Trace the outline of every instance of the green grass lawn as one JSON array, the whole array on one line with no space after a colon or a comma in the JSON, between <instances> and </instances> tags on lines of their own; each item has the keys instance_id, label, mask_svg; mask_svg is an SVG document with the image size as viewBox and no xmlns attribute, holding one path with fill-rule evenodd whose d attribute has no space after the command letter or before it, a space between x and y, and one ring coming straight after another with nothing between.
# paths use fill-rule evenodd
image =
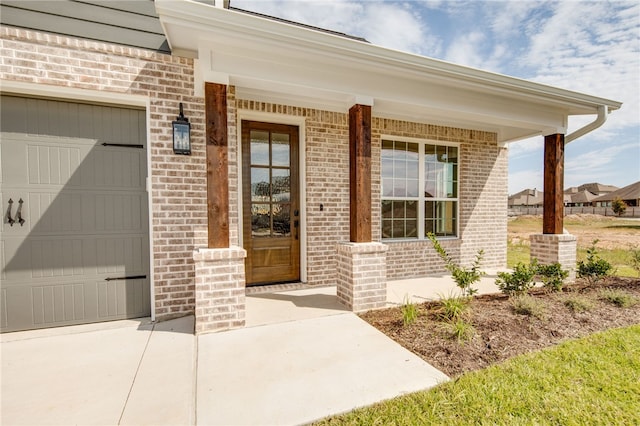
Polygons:
<instances>
[{"instance_id":1,"label":"green grass lawn","mask_svg":"<svg viewBox=\"0 0 640 426\"><path fill-rule=\"evenodd\" d=\"M547 424L578 425L625 425L640 424L640 325L606 331L578 340L570 341L549 349L516 357L502 364L464 375L454 381L443 384L429 391L414 393L319 422L320 425L526 425Z\"/></svg>"},{"instance_id":2,"label":"green grass lawn","mask_svg":"<svg viewBox=\"0 0 640 426\"><path fill-rule=\"evenodd\" d=\"M603 232L623 233L629 236L629 244L633 241L640 241L640 222L627 219L605 220L594 217L586 220L566 219L564 224L569 232L576 233L582 229L591 231L597 229ZM638 277L638 272L632 266L630 247L622 247L614 249L597 248L600 256L614 267L613 276ZM539 233L542 228L542 217L523 216L509 221L508 226L509 231L523 233ZM518 263L529 263L530 248L528 243L514 243L508 239L507 254L507 265L510 269ZM578 246L577 261L585 260L587 247Z\"/></svg>"},{"instance_id":3,"label":"green grass lawn","mask_svg":"<svg viewBox=\"0 0 640 426\"><path fill-rule=\"evenodd\" d=\"M629 250L623 249L597 249L600 256L614 267L613 275L628 277L638 277L638 272L631 267L631 254ZM527 244L519 243L515 244L509 240L507 246L507 267L512 268L518 263L529 263L530 259L530 246ZM579 247L577 251L577 261L586 260L586 248Z\"/></svg>"}]
</instances>

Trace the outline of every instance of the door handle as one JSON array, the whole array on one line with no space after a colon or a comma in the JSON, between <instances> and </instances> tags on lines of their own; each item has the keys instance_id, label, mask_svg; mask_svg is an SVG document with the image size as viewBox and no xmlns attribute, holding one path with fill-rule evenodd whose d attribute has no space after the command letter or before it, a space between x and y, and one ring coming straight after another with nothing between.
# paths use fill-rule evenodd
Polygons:
<instances>
[{"instance_id":1,"label":"door handle","mask_svg":"<svg viewBox=\"0 0 640 426\"><path fill-rule=\"evenodd\" d=\"M19 205L16 213L15 220L17 220L21 227L25 223L25 219L22 218L22 209L24 201L20 198L18 204L19 202Z\"/></svg>"},{"instance_id":2,"label":"door handle","mask_svg":"<svg viewBox=\"0 0 640 426\"><path fill-rule=\"evenodd\" d=\"M132 276L112 277L108 277L103 280L107 281L126 280L141 279L145 279L148 277L145 275L130 275Z\"/></svg>"},{"instance_id":3,"label":"door handle","mask_svg":"<svg viewBox=\"0 0 640 426\"><path fill-rule=\"evenodd\" d=\"M294 220L295 235L295 239L298 240L299 236L298 237L299 220Z\"/></svg>"},{"instance_id":4,"label":"door handle","mask_svg":"<svg viewBox=\"0 0 640 426\"><path fill-rule=\"evenodd\" d=\"M11 227L15 223L15 219L12 218L11 214L13 202L14 201L10 198L8 201L8 206L5 218L6 223L9 223Z\"/></svg>"}]
</instances>

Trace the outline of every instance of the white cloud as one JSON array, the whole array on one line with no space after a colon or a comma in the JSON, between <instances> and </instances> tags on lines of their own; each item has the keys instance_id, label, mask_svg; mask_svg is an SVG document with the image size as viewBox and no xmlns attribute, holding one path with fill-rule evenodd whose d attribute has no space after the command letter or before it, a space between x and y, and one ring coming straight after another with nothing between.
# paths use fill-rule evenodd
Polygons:
<instances>
[{"instance_id":1,"label":"white cloud","mask_svg":"<svg viewBox=\"0 0 640 426\"><path fill-rule=\"evenodd\" d=\"M509 144L509 159L512 160L524 156L528 155L534 152L538 152L542 150L543 146L543 136L537 136L539 137L530 138L519 141Z\"/></svg>"},{"instance_id":2,"label":"white cloud","mask_svg":"<svg viewBox=\"0 0 640 426\"><path fill-rule=\"evenodd\" d=\"M241 0L232 0L232 6L283 18L289 20L362 37L375 44L393 49L425 55L438 56L441 48L439 39L429 34L429 28L425 26L415 8L400 4L381 1L321 0L267 0L263 1Z\"/></svg>"},{"instance_id":3,"label":"white cloud","mask_svg":"<svg viewBox=\"0 0 640 426\"><path fill-rule=\"evenodd\" d=\"M630 150L638 149L638 143L612 144L599 149L579 154L574 157L567 159L565 163L565 170L567 174L597 173L612 168L617 156L621 153Z\"/></svg>"},{"instance_id":4,"label":"white cloud","mask_svg":"<svg viewBox=\"0 0 640 426\"><path fill-rule=\"evenodd\" d=\"M420 54L434 56L438 55L440 50L439 40L429 36L428 29L416 14L405 8L401 8L396 5L377 2L367 4L359 22L360 32L372 43L398 50Z\"/></svg>"},{"instance_id":5,"label":"white cloud","mask_svg":"<svg viewBox=\"0 0 640 426\"><path fill-rule=\"evenodd\" d=\"M483 33L479 32L469 32L456 37L448 47L446 56L446 60L451 62L476 68L487 68L486 64L487 60L481 53L482 49L482 45L487 40Z\"/></svg>"},{"instance_id":6,"label":"white cloud","mask_svg":"<svg viewBox=\"0 0 640 426\"><path fill-rule=\"evenodd\" d=\"M543 190L543 170L530 169L532 170L522 170L515 172L509 174L509 180L508 191L510 195L514 194L524 189L536 189Z\"/></svg>"},{"instance_id":7,"label":"white cloud","mask_svg":"<svg viewBox=\"0 0 640 426\"><path fill-rule=\"evenodd\" d=\"M639 126L638 108L640 104L640 20L640 5L636 2L581 2L560 2L551 4L553 15L546 20L542 20L536 28L536 32L532 34L529 53L523 58L525 64L538 70L533 80L624 102L623 108L611 115L606 127L610 129L624 128L630 126Z\"/></svg>"}]
</instances>

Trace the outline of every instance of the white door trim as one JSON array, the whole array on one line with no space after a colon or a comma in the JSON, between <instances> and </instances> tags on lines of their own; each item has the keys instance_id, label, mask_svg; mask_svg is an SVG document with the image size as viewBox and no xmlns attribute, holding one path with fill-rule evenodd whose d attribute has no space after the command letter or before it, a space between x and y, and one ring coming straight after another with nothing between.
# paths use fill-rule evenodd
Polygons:
<instances>
[{"instance_id":1,"label":"white door trim","mask_svg":"<svg viewBox=\"0 0 640 426\"><path fill-rule=\"evenodd\" d=\"M150 175L151 177L151 151L149 147L151 139L150 124L150 98L145 96L117 93L38 84L0 79L0 93L21 96L33 96L43 98L52 98L74 102L101 103L129 107L140 107L145 109L146 115L146 133L147 179L146 186L148 202L149 267L149 279L151 311L151 320L155 322L155 299L154 266L153 233L152 223L153 215L153 208Z\"/></svg>"}]
</instances>

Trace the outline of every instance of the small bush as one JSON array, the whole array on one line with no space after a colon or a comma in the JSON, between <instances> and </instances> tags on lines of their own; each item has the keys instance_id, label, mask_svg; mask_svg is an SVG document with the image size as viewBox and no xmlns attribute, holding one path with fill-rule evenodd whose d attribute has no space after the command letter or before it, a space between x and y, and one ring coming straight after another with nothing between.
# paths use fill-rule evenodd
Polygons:
<instances>
[{"instance_id":1,"label":"small bush","mask_svg":"<svg viewBox=\"0 0 640 426\"><path fill-rule=\"evenodd\" d=\"M515 265L512 272L499 272L498 277L495 282L498 287L503 293L512 295L525 293L534 285L533 280L537 272L537 262L535 258L529 266L521 262Z\"/></svg>"},{"instance_id":2,"label":"small bush","mask_svg":"<svg viewBox=\"0 0 640 426\"><path fill-rule=\"evenodd\" d=\"M543 302L527 294L519 294L511 297L511 302L513 309L516 314L530 316L537 318L542 320L546 318L546 310L545 306Z\"/></svg>"},{"instance_id":3,"label":"small bush","mask_svg":"<svg viewBox=\"0 0 640 426\"><path fill-rule=\"evenodd\" d=\"M468 269L459 265L455 264L444 248L441 245L434 234L430 232L427 235L437 253L445 263L445 268L451 273L456 284L462 291L464 296L472 296L479 290L472 288L472 285L479 281L484 274L486 273L480 270L480 265L484 255L484 251L480 249L477 253L471 268Z\"/></svg>"},{"instance_id":4,"label":"small bush","mask_svg":"<svg viewBox=\"0 0 640 426\"><path fill-rule=\"evenodd\" d=\"M460 318L447 324L447 327L451 335L451 337L456 339L460 343L470 340L475 334L475 330L472 324Z\"/></svg>"},{"instance_id":5,"label":"small bush","mask_svg":"<svg viewBox=\"0 0 640 426\"><path fill-rule=\"evenodd\" d=\"M594 303L590 300L586 298L578 296L573 296L568 298L564 301L564 305L570 310L575 313L579 313L589 311L594 308Z\"/></svg>"},{"instance_id":6,"label":"small bush","mask_svg":"<svg viewBox=\"0 0 640 426\"><path fill-rule=\"evenodd\" d=\"M440 307L437 314L444 320L451 321L455 321L462 318L468 311L470 307L469 300L467 297L451 295L447 297L441 297L440 303Z\"/></svg>"},{"instance_id":7,"label":"small bush","mask_svg":"<svg viewBox=\"0 0 640 426\"><path fill-rule=\"evenodd\" d=\"M639 277L640 277L640 247L638 246L632 246L630 250L631 262L630 262L633 269L637 272Z\"/></svg>"},{"instance_id":8,"label":"small bush","mask_svg":"<svg viewBox=\"0 0 640 426\"><path fill-rule=\"evenodd\" d=\"M596 239L592 243L591 247L587 249L587 254L586 261L579 261L577 267L577 273L578 277L585 278L591 285L602 279L613 271L613 267L609 262L601 258L596 248L596 244L600 241Z\"/></svg>"},{"instance_id":9,"label":"small bush","mask_svg":"<svg viewBox=\"0 0 640 426\"><path fill-rule=\"evenodd\" d=\"M546 265L537 265L537 274L540 278L543 283L544 287L552 291L558 292L561 291L564 284L564 280L568 277L569 273L567 270L563 270L561 265L557 262L552 264Z\"/></svg>"},{"instance_id":10,"label":"small bush","mask_svg":"<svg viewBox=\"0 0 640 426\"><path fill-rule=\"evenodd\" d=\"M622 308L626 308L634 305L638 302L637 298L625 292L618 290L609 289L601 291L600 296L601 299Z\"/></svg>"},{"instance_id":11,"label":"small bush","mask_svg":"<svg viewBox=\"0 0 640 426\"><path fill-rule=\"evenodd\" d=\"M621 216L625 213L627 206L627 205L621 198L617 197L612 202L612 209L615 214L619 216Z\"/></svg>"},{"instance_id":12,"label":"small bush","mask_svg":"<svg viewBox=\"0 0 640 426\"><path fill-rule=\"evenodd\" d=\"M406 326L413 324L417 318L418 314L417 313L417 308L415 303L411 302L409 297L406 294L403 303L401 306L401 310L403 318L403 325Z\"/></svg>"}]
</instances>

